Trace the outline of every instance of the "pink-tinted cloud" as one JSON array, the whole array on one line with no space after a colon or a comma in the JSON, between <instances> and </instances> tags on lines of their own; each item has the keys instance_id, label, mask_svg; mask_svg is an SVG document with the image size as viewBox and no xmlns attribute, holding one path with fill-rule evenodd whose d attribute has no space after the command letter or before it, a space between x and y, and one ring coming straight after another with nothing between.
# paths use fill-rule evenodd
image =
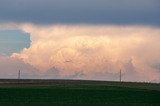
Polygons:
<instances>
[{"instance_id":1,"label":"pink-tinted cloud","mask_svg":"<svg viewBox=\"0 0 160 106\"><path fill-rule=\"evenodd\" d=\"M123 80L130 81L160 81L160 74L159 70L157 66L160 65L160 42L158 41L160 33L160 29L155 27L143 26L126 26L88 25L61 25L41 26L29 24L24 24L19 27L24 31L30 34L31 40L31 44L30 48L24 50L20 53L16 53L12 55L12 57L20 59L29 64L37 68L42 72L46 72L46 70L50 70L54 66L58 71L58 75L63 78L74 77L86 79L98 79L117 80L119 79L118 74L120 69L122 69L124 74L123 76Z\"/></svg>"},{"instance_id":2,"label":"pink-tinted cloud","mask_svg":"<svg viewBox=\"0 0 160 106\"><path fill-rule=\"evenodd\" d=\"M22 61L18 59L13 58L6 56L4 56L0 55L0 78L10 78L8 79L12 78L17 79L18 77L18 72L20 69L21 73L21 78L38 78L39 74L38 76L38 70L29 64L25 63Z\"/></svg>"}]
</instances>

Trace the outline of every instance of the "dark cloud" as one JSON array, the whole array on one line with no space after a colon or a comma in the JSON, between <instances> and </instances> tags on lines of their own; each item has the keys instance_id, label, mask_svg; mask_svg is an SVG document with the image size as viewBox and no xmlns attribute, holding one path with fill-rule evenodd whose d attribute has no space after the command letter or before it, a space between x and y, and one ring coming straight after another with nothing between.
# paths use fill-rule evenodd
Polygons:
<instances>
[{"instance_id":1,"label":"dark cloud","mask_svg":"<svg viewBox=\"0 0 160 106\"><path fill-rule=\"evenodd\" d=\"M3 22L28 22L40 24L44 24L63 23L69 24L76 23L97 24L140 24L159 25L160 23L160 1L158 0L1 0L0 3L0 21Z\"/></svg>"}]
</instances>

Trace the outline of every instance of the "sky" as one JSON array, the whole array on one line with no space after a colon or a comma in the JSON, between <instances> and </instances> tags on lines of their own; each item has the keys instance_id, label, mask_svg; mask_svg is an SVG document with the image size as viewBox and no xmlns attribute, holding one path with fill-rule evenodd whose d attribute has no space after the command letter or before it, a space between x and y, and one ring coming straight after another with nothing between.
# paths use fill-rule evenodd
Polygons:
<instances>
[{"instance_id":1,"label":"sky","mask_svg":"<svg viewBox=\"0 0 160 106\"><path fill-rule=\"evenodd\" d=\"M26 48L30 46L30 38L27 36L29 36L28 34L23 32L24 31L18 30L0 30L0 54L5 55L10 55L14 52L18 52L24 48L25 46Z\"/></svg>"},{"instance_id":2,"label":"sky","mask_svg":"<svg viewBox=\"0 0 160 106\"><path fill-rule=\"evenodd\" d=\"M17 78L18 70L21 70L22 76L21 78L43 78L76 79L106 80L113 81L119 81L119 71L122 70L122 81L155 82L160 82L160 41L159 43L160 35L160 0L83 0L0 0L0 78Z\"/></svg>"}]
</instances>

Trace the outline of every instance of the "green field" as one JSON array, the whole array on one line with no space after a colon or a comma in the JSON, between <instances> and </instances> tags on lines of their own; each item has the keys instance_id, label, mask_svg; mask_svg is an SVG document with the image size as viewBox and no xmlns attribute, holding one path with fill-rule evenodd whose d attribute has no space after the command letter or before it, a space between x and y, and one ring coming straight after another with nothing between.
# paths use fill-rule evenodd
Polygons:
<instances>
[{"instance_id":1,"label":"green field","mask_svg":"<svg viewBox=\"0 0 160 106\"><path fill-rule=\"evenodd\" d=\"M160 106L160 84L138 83L122 83L117 82L93 81L64 81L66 80L49 81L43 82L43 80L39 81L26 82L22 81L16 83L16 81L13 83L4 83L0 84L0 106L72 106L70 105L77 106Z\"/></svg>"}]
</instances>

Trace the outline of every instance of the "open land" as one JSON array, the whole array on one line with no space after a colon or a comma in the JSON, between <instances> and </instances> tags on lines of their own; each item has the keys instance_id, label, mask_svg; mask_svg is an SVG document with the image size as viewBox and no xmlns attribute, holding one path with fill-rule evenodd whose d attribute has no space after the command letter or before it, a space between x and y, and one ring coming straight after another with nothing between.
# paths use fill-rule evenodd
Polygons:
<instances>
[{"instance_id":1,"label":"open land","mask_svg":"<svg viewBox=\"0 0 160 106\"><path fill-rule=\"evenodd\" d=\"M23 79L19 80L15 79L0 79L0 106L73 106L126 106L160 106L160 84L158 83L148 83L126 82L122 82L102 81L80 80L63 80L59 79L55 80L33 79Z\"/></svg>"}]
</instances>

